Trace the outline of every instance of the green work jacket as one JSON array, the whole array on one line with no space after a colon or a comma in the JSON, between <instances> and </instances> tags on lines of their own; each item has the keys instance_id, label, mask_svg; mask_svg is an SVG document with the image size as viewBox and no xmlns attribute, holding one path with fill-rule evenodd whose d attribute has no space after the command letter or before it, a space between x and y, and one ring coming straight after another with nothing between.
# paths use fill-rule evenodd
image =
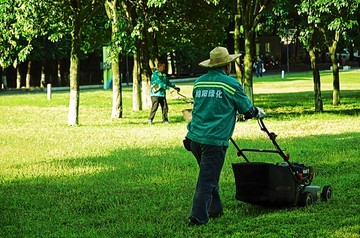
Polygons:
<instances>
[{"instance_id":1,"label":"green work jacket","mask_svg":"<svg viewBox=\"0 0 360 238\"><path fill-rule=\"evenodd\" d=\"M196 142L209 145L222 146L229 146L229 139L232 135L235 127L237 113L243 114L249 111L253 106L246 94L245 94L241 85L235 78L229 76L221 69L210 69L207 74L200 77L195 81L193 91L194 105L193 103L192 119L188 125L188 132L186 137Z\"/></svg>"},{"instance_id":2,"label":"green work jacket","mask_svg":"<svg viewBox=\"0 0 360 238\"><path fill-rule=\"evenodd\" d=\"M175 87L175 84L171 83L168 78L166 74L158 70L157 70L152 74L151 79L150 97L151 96L166 97L166 91L167 89Z\"/></svg>"}]
</instances>

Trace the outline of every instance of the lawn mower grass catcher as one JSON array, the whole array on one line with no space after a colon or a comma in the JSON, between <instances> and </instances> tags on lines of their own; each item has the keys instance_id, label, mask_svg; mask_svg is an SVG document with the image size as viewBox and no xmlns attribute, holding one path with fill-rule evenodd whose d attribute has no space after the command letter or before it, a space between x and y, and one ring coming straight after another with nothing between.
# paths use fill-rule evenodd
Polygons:
<instances>
[{"instance_id":1,"label":"lawn mower grass catcher","mask_svg":"<svg viewBox=\"0 0 360 238\"><path fill-rule=\"evenodd\" d=\"M235 178L236 192L235 199L245 202L256 205L277 207L290 206L308 206L320 201L328 201L332 196L332 188L328 185L324 186L321 191L320 186L311 186L314 175L313 167L299 163L292 163L289 161L290 155L284 153L275 140L277 136L274 132L269 132L261 118L257 120L261 130L265 132L277 150L251 149L240 149L232 138L229 138L237 150L237 155L243 157L246 162L238 163L233 163L232 166ZM276 153L282 157L283 161L275 164L260 162L250 162L244 152Z\"/></svg>"}]
</instances>

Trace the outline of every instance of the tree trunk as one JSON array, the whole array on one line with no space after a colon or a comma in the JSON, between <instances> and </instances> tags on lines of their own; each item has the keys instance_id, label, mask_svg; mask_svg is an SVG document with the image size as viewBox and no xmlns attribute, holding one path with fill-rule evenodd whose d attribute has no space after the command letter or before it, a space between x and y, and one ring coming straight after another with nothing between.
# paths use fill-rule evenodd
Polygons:
<instances>
[{"instance_id":1,"label":"tree trunk","mask_svg":"<svg viewBox=\"0 0 360 238\"><path fill-rule=\"evenodd\" d=\"M113 83L113 94L112 111L112 115L111 117L115 119L120 118L122 118L122 92L120 76L119 61L114 59L113 61L112 59L112 63Z\"/></svg>"},{"instance_id":2,"label":"tree trunk","mask_svg":"<svg viewBox=\"0 0 360 238\"><path fill-rule=\"evenodd\" d=\"M244 30L245 50L246 52L244 58L244 75L245 77L243 85L245 93L246 93L252 103L254 104L253 87L253 72L252 59L254 55L253 52L255 48L255 30L259 22L264 11L272 4L273 0L264 0L260 1L246 0L237 0L237 13L241 19L241 22Z\"/></svg>"},{"instance_id":3,"label":"tree trunk","mask_svg":"<svg viewBox=\"0 0 360 238\"><path fill-rule=\"evenodd\" d=\"M45 62L42 62L41 67L41 71L40 84L40 88L44 88L46 83L45 80L46 80L45 67Z\"/></svg>"},{"instance_id":4,"label":"tree trunk","mask_svg":"<svg viewBox=\"0 0 360 238\"><path fill-rule=\"evenodd\" d=\"M71 126L77 126L79 121L78 117L79 109L79 70L80 64L79 66L80 60L79 62L80 42L80 27L76 25L78 24L75 22L74 24L74 28L71 35L72 37L71 51L70 62L70 99L69 104L68 125Z\"/></svg>"},{"instance_id":5,"label":"tree trunk","mask_svg":"<svg viewBox=\"0 0 360 238\"><path fill-rule=\"evenodd\" d=\"M117 119L118 118L122 118L122 93L120 73L119 60L119 50L115 45L115 48L110 51L112 62L111 61L112 68L113 82L112 111L111 118ZM105 7L108 18L112 21L112 42L116 42L116 38L118 37L118 19L117 4L117 0L111 1L105 1Z\"/></svg>"},{"instance_id":6,"label":"tree trunk","mask_svg":"<svg viewBox=\"0 0 360 238\"><path fill-rule=\"evenodd\" d=\"M337 63L336 55L337 43L340 37L338 33L336 37L338 39L336 40L333 41L331 46L328 47L329 52L332 64L333 82L333 105L336 106L340 104L340 84L339 69Z\"/></svg>"},{"instance_id":7,"label":"tree trunk","mask_svg":"<svg viewBox=\"0 0 360 238\"><path fill-rule=\"evenodd\" d=\"M340 104L340 84L339 73L338 70L336 74L336 72L333 72L333 105L336 106Z\"/></svg>"},{"instance_id":8,"label":"tree trunk","mask_svg":"<svg viewBox=\"0 0 360 238\"><path fill-rule=\"evenodd\" d=\"M333 82L333 105L336 106L340 104L340 83L339 72L339 68L336 61L336 55L335 50L331 50L334 51L330 53L330 57L332 62L332 66Z\"/></svg>"},{"instance_id":9,"label":"tree trunk","mask_svg":"<svg viewBox=\"0 0 360 238\"><path fill-rule=\"evenodd\" d=\"M159 53L157 37L157 32L155 31L150 34L152 41L152 50L149 62L150 69L152 70L156 68L159 60L158 58L160 56L158 55Z\"/></svg>"},{"instance_id":10,"label":"tree trunk","mask_svg":"<svg viewBox=\"0 0 360 238\"><path fill-rule=\"evenodd\" d=\"M7 82L6 69L4 69L1 67L0 66L1 77L2 87L3 87L2 89L6 91L7 90L8 90Z\"/></svg>"},{"instance_id":11,"label":"tree trunk","mask_svg":"<svg viewBox=\"0 0 360 238\"><path fill-rule=\"evenodd\" d=\"M145 36L142 40L140 44L141 48L139 56L140 60L141 83L142 88L141 93L142 97L142 109L149 109L151 105L150 89L150 85L151 71L149 63L150 57L147 42L148 37L147 39L148 34L146 32L142 32ZM144 29L148 29L145 26Z\"/></svg>"},{"instance_id":12,"label":"tree trunk","mask_svg":"<svg viewBox=\"0 0 360 238\"><path fill-rule=\"evenodd\" d=\"M140 82L141 82L140 78L138 53L136 52L134 55L133 75L133 94L132 107L134 111L138 111L142 109L141 106L141 86Z\"/></svg>"},{"instance_id":13,"label":"tree trunk","mask_svg":"<svg viewBox=\"0 0 360 238\"><path fill-rule=\"evenodd\" d=\"M60 59L57 59L57 77L58 85L61 86L62 86L63 82L62 83L61 67L61 63Z\"/></svg>"},{"instance_id":14,"label":"tree trunk","mask_svg":"<svg viewBox=\"0 0 360 238\"><path fill-rule=\"evenodd\" d=\"M19 89L21 88L21 76L20 69L19 65L17 65L16 72L17 72L16 77L16 88Z\"/></svg>"},{"instance_id":15,"label":"tree trunk","mask_svg":"<svg viewBox=\"0 0 360 238\"><path fill-rule=\"evenodd\" d=\"M240 52L240 25L241 27L240 18L240 12L239 5L237 5L237 13L235 16L235 20L234 39L234 48L235 54L239 54ZM243 62L241 62L240 56L235 62L235 68L237 81L244 85L244 78L245 80L244 73Z\"/></svg>"},{"instance_id":16,"label":"tree trunk","mask_svg":"<svg viewBox=\"0 0 360 238\"><path fill-rule=\"evenodd\" d=\"M312 71L313 71L314 92L315 96L315 112L323 112L323 104L321 94L320 74L317 61L317 57L316 53L314 49L310 49L309 52L310 59Z\"/></svg>"},{"instance_id":17,"label":"tree trunk","mask_svg":"<svg viewBox=\"0 0 360 238\"><path fill-rule=\"evenodd\" d=\"M31 86L31 61L28 61L27 67L26 80L26 88L30 88Z\"/></svg>"},{"instance_id":18,"label":"tree trunk","mask_svg":"<svg viewBox=\"0 0 360 238\"><path fill-rule=\"evenodd\" d=\"M172 75L176 75L179 76L179 74L177 68L177 63L175 61L175 57L174 52L170 52L170 59L171 73ZM165 60L167 61L167 57ZM168 62L165 63L168 64Z\"/></svg>"},{"instance_id":19,"label":"tree trunk","mask_svg":"<svg viewBox=\"0 0 360 238\"><path fill-rule=\"evenodd\" d=\"M246 94L249 98L252 103L254 104L253 85L253 71L252 50L254 47L255 42L254 39L254 34L250 31L248 31L245 35L244 39L245 41L245 50L246 52L244 58L244 74L245 78L244 79L244 83L243 87Z\"/></svg>"}]
</instances>

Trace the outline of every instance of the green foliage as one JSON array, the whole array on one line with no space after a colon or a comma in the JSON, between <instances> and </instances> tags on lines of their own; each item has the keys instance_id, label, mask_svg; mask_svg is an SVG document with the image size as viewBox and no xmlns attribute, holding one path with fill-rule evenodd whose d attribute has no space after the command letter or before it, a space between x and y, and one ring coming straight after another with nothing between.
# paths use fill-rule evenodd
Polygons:
<instances>
[{"instance_id":1,"label":"green foliage","mask_svg":"<svg viewBox=\"0 0 360 238\"><path fill-rule=\"evenodd\" d=\"M167 1L168 0L148 0L147 3L147 5L151 7L151 6L160 7L164 5Z\"/></svg>"},{"instance_id":2,"label":"green foliage","mask_svg":"<svg viewBox=\"0 0 360 238\"><path fill-rule=\"evenodd\" d=\"M105 29L108 29L111 35L107 40L106 44L110 45L111 49L111 53L109 58L107 59L109 62L114 60L118 61L119 54L127 55L127 54L135 52L135 42L134 44L136 38L134 34L134 29L131 23L131 19L129 19L128 14L125 9L121 6L115 1L105 1L105 8L107 16L107 21L105 25Z\"/></svg>"},{"instance_id":3,"label":"green foliage","mask_svg":"<svg viewBox=\"0 0 360 238\"><path fill-rule=\"evenodd\" d=\"M10 1L3 1L0 5L0 47L0 64L2 67L6 67L13 63L16 65L18 61L23 61L27 54L31 49L30 41L33 35L31 34L36 34L30 22L24 20L24 16L27 7L21 6L21 1L12 0Z\"/></svg>"},{"instance_id":4,"label":"green foliage","mask_svg":"<svg viewBox=\"0 0 360 238\"><path fill-rule=\"evenodd\" d=\"M330 46L332 40L338 41L338 39L334 39L335 32L340 32L346 39L347 32L359 24L354 14L358 11L359 5L359 1L350 1L344 0L340 1L336 0L327 1L319 0L315 0L311 1L303 1L297 5L298 13L308 18L306 23L315 27L324 28L328 30L325 31L327 42L324 43ZM303 32L304 35L307 32Z\"/></svg>"},{"instance_id":5,"label":"green foliage","mask_svg":"<svg viewBox=\"0 0 360 238\"><path fill-rule=\"evenodd\" d=\"M3 37L0 37L0 65L5 68L13 63L15 67L20 62L24 61L29 58L31 59L63 57L65 52L68 57L70 51L65 49L69 49L68 40L72 25L71 19L73 19L71 12L73 8L70 3L63 1L56 1L14 0L5 0L0 5L0 33ZM103 27L103 23L104 17L100 18L99 17L91 20L83 30L82 51L86 54L91 52L100 45L102 45L106 39L106 33ZM52 45L51 50L47 49L43 52L32 52L34 48L37 50L42 49L46 38L51 41L57 43ZM89 7L83 4L84 12ZM82 20L87 21L86 17ZM32 56L28 56L32 53Z\"/></svg>"},{"instance_id":6,"label":"green foliage","mask_svg":"<svg viewBox=\"0 0 360 238\"><path fill-rule=\"evenodd\" d=\"M218 4L222 1L219 0L205 0L206 3L211 4L217 5Z\"/></svg>"},{"instance_id":7,"label":"green foliage","mask_svg":"<svg viewBox=\"0 0 360 238\"><path fill-rule=\"evenodd\" d=\"M93 52L109 42L111 37L111 32L110 30L105 28L104 26L105 26L107 20L103 11L102 13L98 14L91 19L86 25L83 31L82 32L82 39L81 52L85 55L89 54ZM119 42L115 42L119 45L120 45Z\"/></svg>"},{"instance_id":8,"label":"green foliage","mask_svg":"<svg viewBox=\"0 0 360 238\"><path fill-rule=\"evenodd\" d=\"M125 117L120 120L108 120L111 109L112 92L108 90L83 90L80 117L82 122L79 127L69 127L63 122L67 115L68 92L53 92L52 99L47 101L45 92L22 92L0 94L0 146L0 198L0 237L18 237L304 237L358 237L360 230L359 202L358 204L360 178L359 174L360 112L359 98L360 84L356 72L342 72L343 104L335 108L331 103L332 78L330 72L322 72L325 106L325 113L314 114L312 108L313 102L311 73L294 74L282 80L279 75L267 76L254 82L256 105L265 109L269 116L264 120L268 128L278 134L279 145L292 155L290 160L312 165L315 169L314 185L323 186L330 183L334 190L333 198L328 202L322 202L307 208L295 208L275 209L254 206L235 200L235 186L231 163L243 162L237 156L233 146L229 147L220 182L221 192L225 215L202 227L188 227L186 222L189 214L198 171L195 160L191 154L183 149L182 140L187 130L181 110L192 107L172 93L168 94L170 125L162 125L160 112L156 117L154 125L147 125L148 112L131 112L132 87L124 87L124 105ZM233 137L241 148L272 148L271 143L259 129L256 121L251 120L243 123L237 123ZM278 162L281 158L256 155L250 157L250 161ZM192 83L179 84L184 95L191 97Z\"/></svg>"},{"instance_id":9,"label":"green foliage","mask_svg":"<svg viewBox=\"0 0 360 238\"><path fill-rule=\"evenodd\" d=\"M227 30L233 17L234 10L232 1L222 1L217 4L211 4L204 1L167 1L165 5L160 9L156 9L156 19L155 23L158 29L155 33L159 48L159 55L163 55L171 52L175 52L175 59L184 67L190 64L197 57L208 53L213 47L224 44L224 41L227 37Z\"/></svg>"},{"instance_id":10,"label":"green foliage","mask_svg":"<svg viewBox=\"0 0 360 238\"><path fill-rule=\"evenodd\" d=\"M33 50L34 49L39 49L40 47L33 45L39 43L37 39L49 34L52 29L53 23L50 19L58 19L51 14L55 11L50 11L48 2L29 0L6 0L8 1L3 1L0 7L0 33L2 36L0 42L0 52L3 52L0 56L0 65L6 67L12 64L15 66L19 63L25 61ZM57 41L62 34L58 32L52 37L49 37ZM38 54L38 51L33 54Z\"/></svg>"}]
</instances>

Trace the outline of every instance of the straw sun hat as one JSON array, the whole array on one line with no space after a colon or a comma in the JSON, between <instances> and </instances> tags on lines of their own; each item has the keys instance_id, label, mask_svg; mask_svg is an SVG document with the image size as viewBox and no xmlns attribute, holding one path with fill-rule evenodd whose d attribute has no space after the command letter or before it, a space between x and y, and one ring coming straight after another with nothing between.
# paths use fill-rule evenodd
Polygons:
<instances>
[{"instance_id":1,"label":"straw sun hat","mask_svg":"<svg viewBox=\"0 0 360 238\"><path fill-rule=\"evenodd\" d=\"M210 59L200 62L199 65L203 67L210 68L214 68L223 66L228 64L236 60L242 54L232 54L230 55L228 51L225 47L215 47L210 53Z\"/></svg>"}]
</instances>

